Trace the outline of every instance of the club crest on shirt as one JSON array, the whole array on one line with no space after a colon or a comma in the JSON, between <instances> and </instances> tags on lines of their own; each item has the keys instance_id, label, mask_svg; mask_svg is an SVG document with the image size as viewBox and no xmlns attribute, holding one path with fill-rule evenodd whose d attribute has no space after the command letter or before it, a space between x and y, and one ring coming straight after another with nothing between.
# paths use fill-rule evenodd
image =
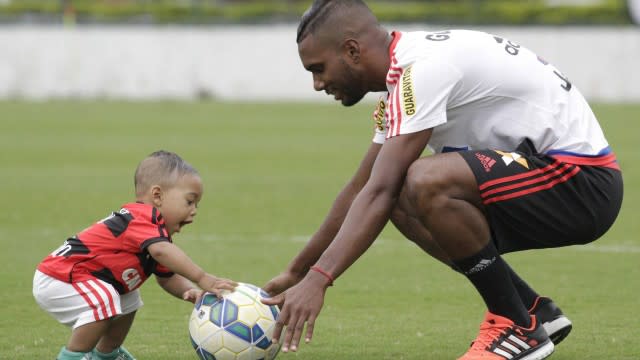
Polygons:
<instances>
[{"instance_id":1,"label":"club crest on shirt","mask_svg":"<svg viewBox=\"0 0 640 360\"><path fill-rule=\"evenodd\" d=\"M380 97L375 110L374 109L373 117L375 124L376 129L380 131L384 131L384 117L386 109L386 103L383 97Z\"/></svg>"},{"instance_id":2,"label":"club crest on shirt","mask_svg":"<svg viewBox=\"0 0 640 360\"><path fill-rule=\"evenodd\" d=\"M123 271L122 276L122 280L126 283L129 290L132 290L139 286L142 282L142 279L140 275L136 269L132 268L128 268Z\"/></svg>"},{"instance_id":3,"label":"club crest on shirt","mask_svg":"<svg viewBox=\"0 0 640 360\"><path fill-rule=\"evenodd\" d=\"M509 166L512 162L515 162L519 164L528 169L529 169L528 161L519 154L514 152L505 152L497 150L493 150L502 156L502 159L505 164L505 165Z\"/></svg>"},{"instance_id":4,"label":"club crest on shirt","mask_svg":"<svg viewBox=\"0 0 640 360\"><path fill-rule=\"evenodd\" d=\"M404 113L408 116L414 115L416 111L415 97L414 94L412 75L412 66L408 66L404 71L402 75L401 82L402 102Z\"/></svg>"}]
</instances>

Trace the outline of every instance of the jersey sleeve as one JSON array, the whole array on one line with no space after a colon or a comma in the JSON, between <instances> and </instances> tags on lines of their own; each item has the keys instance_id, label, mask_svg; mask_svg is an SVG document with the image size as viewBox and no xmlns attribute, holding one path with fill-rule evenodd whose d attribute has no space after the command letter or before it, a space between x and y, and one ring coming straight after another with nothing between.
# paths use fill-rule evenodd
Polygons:
<instances>
[{"instance_id":1,"label":"jersey sleeve","mask_svg":"<svg viewBox=\"0 0 640 360\"><path fill-rule=\"evenodd\" d=\"M386 138L413 133L438 126L447 121L446 109L449 98L462 77L462 72L449 64L436 62L429 60L422 60L404 67L398 83L389 96L386 112L387 126Z\"/></svg>"},{"instance_id":2,"label":"jersey sleeve","mask_svg":"<svg viewBox=\"0 0 640 360\"><path fill-rule=\"evenodd\" d=\"M173 276L175 273L173 272L168 268L158 263L155 268L153 272L156 276L162 277L164 278Z\"/></svg>"},{"instance_id":3,"label":"jersey sleeve","mask_svg":"<svg viewBox=\"0 0 640 360\"><path fill-rule=\"evenodd\" d=\"M158 224L151 222L137 219L132 221L127 232L127 237L126 241L127 245L133 248L134 252L144 251L147 247L154 243L164 241L171 242L170 238L163 225Z\"/></svg>"},{"instance_id":4,"label":"jersey sleeve","mask_svg":"<svg viewBox=\"0 0 640 360\"><path fill-rule=\"evenodd\" d=\"M151 245L155 243L164 241L171 242L166 230L162 224L157 224L152 222L140 220L141 221L133 221L129 229L127 242L129 243L128 245L136 248L138 252L144 252ZM174 274L170 269L154 261L154 265L151 270L156 276L163 277L169 277Z\"/></svg>"}]
</instances>

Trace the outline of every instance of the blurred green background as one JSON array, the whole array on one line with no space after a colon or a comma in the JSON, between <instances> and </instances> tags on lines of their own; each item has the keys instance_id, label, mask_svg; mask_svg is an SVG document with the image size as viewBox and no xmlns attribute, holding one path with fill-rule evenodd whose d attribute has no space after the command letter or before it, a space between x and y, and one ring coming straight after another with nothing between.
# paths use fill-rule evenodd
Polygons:
<instances>
[{"instance_id":1,"label":"blurred green background","mask_svg":"<svg viewBox=\"0 0 640 360\"><path fill-rule=\"evenodd\" d=\"M310 4L310 0L102 0L0 0L0 22L48 22L85 23L128 23L161 24L171 23L192 24L295 22ZM414 22L438 24L498 24L519 25L632 24L626 0L436 0L432 1L398 0L370 0L366 2L382 22Z\"/></svg>"}]
</instances>

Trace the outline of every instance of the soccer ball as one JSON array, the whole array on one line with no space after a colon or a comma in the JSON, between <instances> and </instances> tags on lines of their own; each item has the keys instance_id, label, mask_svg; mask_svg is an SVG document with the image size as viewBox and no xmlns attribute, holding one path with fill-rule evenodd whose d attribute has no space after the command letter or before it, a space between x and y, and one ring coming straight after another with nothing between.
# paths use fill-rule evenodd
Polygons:
<instances>
[{"instance_id":1,"label":"soccer ball","mask_svg":"<svg viewBox=\"0 0 640 360\"><path fill-rule=\"evenodd\" d=\"M220 299L213 293L205 293L195 305L189 321L189 331L192 345L201 360L270 360L275 358L280 349L280 343L272 343L272 337L279 311L278 306L267 306L259 300L270 296L255 285L240 283L233 292L225 292Z\"/></svg>"}]
</instances>

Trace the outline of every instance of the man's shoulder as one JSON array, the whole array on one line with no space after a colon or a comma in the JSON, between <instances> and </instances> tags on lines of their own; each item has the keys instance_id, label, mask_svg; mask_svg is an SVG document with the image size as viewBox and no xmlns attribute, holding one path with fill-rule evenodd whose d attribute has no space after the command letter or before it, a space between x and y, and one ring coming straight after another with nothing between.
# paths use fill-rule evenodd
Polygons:
<instances>
[{"instance_id":1,"label":"man's shoulder","mask_svg":"<svg viewBox=\"0 0 640 360\"><path fill-rule=\"evenodd\" d=\"M470 56L466 56L460 53L465 53L472 50L481 40L490 38L489 34L471 30L436 30L432 31L420 31L400 32L400 38L393 51L391 60L401 67L405 67L416 62L429 63L456 63L461 61L466 62L472 60Z\"/></svg>"},{"instance_id":2,"label":"man's shoulder","mask_svg":"<svg viewBox=\"0 0 640 360\"><path fill-rule=\"evenodd\" d=\"M432 29L428 30L397 31L395 32L401 35L400 43L421 42L425 44L430 44L434 45L438 44L443 45L451 43L453 40L462 41L466 40L470 41L492 35L482 31L467 29Z\"/></svg>"}]
</instances>

